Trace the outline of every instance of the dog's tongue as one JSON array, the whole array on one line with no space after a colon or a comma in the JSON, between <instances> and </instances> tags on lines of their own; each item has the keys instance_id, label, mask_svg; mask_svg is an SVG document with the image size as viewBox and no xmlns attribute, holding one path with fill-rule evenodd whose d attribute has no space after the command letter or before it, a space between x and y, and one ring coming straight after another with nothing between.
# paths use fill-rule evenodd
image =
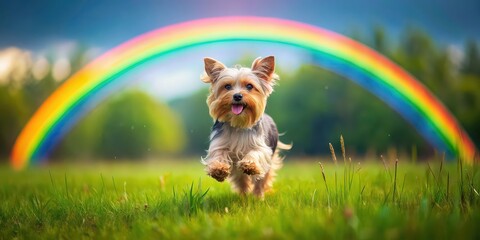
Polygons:
<instances>
[{"instance_id":1,"label":"dog's tongue","mask_svg":"<svg viewBox=\"0 0 480 240\"><path fill-rule=\"evenodd\" d=\"M235 115L239 115L243 110L244 106L243 108L243 105L239 104L233 104L232 107L232 111Z\"/></svg>"}]
</instances>

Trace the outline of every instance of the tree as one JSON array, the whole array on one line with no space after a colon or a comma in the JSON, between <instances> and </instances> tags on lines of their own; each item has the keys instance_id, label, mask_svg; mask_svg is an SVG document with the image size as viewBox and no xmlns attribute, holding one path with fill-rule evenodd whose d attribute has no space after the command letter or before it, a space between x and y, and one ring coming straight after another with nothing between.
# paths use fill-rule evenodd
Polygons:
<instances>
[{"instance_id":1,"label":"tree","mask_svg":"<svg viewBox=\"0 0 480 240\"><path fill-rule=\"evenodd\" d=\"M388 56L389 54L389 45L387 37L387 35L384 28L378 25L379 26L374 27L373 34L373 45L372 47L381 53Z\"/></svg>"},{"instance_id":2,"label":"tree","mask_svg":"<svg viewBox=\"0 0 480 240\"><path fill-rule=\"evenodd\" d=\"M23 92L13 89L8 86L0 86L0 111L1 115L0 120L0 158L6 158L10 153L16 138L18 135L21 129L27 120L28 116L28 107L23 96Z\"/></svg>"},{"instance_id":3,"label":"tree","mask_svg":"<svg viewBox=\"0 0 480 240\"><path fill-rule=\"evenodd\" d=\"M185 139L185 135L183 127L177 115L172 111L166 105L157 103L154 99L145 93L137 90L119 93L100 106L79 123L73 130L64 140L61 147L58 151L60 156L95 157L99 156L108 159L134 159L152 156L175 154L183 150Z\"/></svg>"},{"instance_id":4,"label":"tree","mask_svg":"<svg viewBox=\"0 0 480 240\"><path fill-rule=\"evenodd\" d=\"M407 122L400 118L396 112L372 94L354 83L321 68L314 66L302 66L297 73L289 79L284 79L269 100L267 111L277 122L280 131L285 131L284 141L293 142L294 146L290 153L304 155L329 154L328 142L337 143L340 135L343 134L351 152L364 153L370 151L385 152L389 147L393 146L404 152L408 152L412 145L419 146L421 152L430 151L423 140Z\"/></svg>"},{"instance_id":5,"label":"tree","mask_svg":"<svg viewBox=\"0 0 480 240\"><path fill-rule=\"evenodd\" d=\"M209 114L208 107L206 103L206 99L208 94L208 89L204 88L196 92L189 96L173 100L170 103L171 107L180 115L184 125L187 138L185 153L191 155L203 155L208 148L210 131L213 124L213 121Z\"/></svg>"},{"instance_id":6,"label":"tree","mask_svg":"<svg viewBox=\"0 0 480 240\"><path fill-rule=\"evenodd\" d=\"M478 48L478 46L476 42L472 40L471 40L466 43L465 48L465 59L463 63L463 69L462 69L464 74L469 74L473 75L480 76L480 52Z\"/></svg>"}]
</instances>

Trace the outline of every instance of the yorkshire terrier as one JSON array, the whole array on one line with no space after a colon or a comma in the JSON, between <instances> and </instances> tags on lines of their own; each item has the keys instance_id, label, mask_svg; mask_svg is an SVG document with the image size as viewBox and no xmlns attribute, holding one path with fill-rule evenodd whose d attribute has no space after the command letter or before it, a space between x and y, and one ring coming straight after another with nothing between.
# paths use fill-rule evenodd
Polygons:
<instances>
[{"instance_id":1,"label":"yorkshire terrier","mask_svg":"<svg viewBox=\"0 0 480 240\"><path fill-rule=\"evenodd\" d=\"M258 58L252 62L251 69L242 67L228 68L220 62L211 58L204 58L205 73L202 77L202 81L211 84L207 102L209 112L214 121L210 138L210 144L207 155L202 161L205 166L208 175L220 182L227 178L232 184L233 189L243 195L251 192L255 195L262 198L265 192L271 189L277 170L281 167L283 158L279 156L279 150L289 150L291 146L279 142L279 134L275 123L271 117L264 113L268 97L272 93L274 85L279 78L275 71L275 61L273 56Z\"/></svg>"}]
</instances>

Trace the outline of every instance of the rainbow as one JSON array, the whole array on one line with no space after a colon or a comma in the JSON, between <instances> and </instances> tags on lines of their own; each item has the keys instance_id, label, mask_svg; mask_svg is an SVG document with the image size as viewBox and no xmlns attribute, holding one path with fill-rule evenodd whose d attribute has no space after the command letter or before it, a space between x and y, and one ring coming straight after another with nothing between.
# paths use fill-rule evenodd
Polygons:
<instances>
[{"instance_id":1,"label":"rainbow","mask_svg":"<svg viewBox=\"0 0 480 240\"><path fill-rule=\"evenodd\" d=\"M476 148L466 133L440 101L416 79L401 68L380 54L360 43L339 34L317 27L293 21L273 18L249 17L240 16L203 19L168 26L139 36L122 44L99 57L74 74L51 95L39 108L23 129L17 139L11 154L11 162L14 168L20 169L46 158L47 154L69 128L88 110L86 106L100 96L105 96L111 93L111 87L116 85L121 75L149 60L190 47L218 42L247 41L278 43L298 47L313 53L318 64L348 78L366 88L388 104L406 119L437 149L456 156L467 162L472 162L476 153Z\"/></svg>"}]
</instances>

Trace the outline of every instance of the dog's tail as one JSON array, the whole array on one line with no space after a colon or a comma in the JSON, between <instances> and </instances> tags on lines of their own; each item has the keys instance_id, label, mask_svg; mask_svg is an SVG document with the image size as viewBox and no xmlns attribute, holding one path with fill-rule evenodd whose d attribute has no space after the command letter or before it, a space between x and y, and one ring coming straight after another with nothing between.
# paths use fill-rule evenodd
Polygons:
<instances>
[{"instance_id":1,"label":"dog's tail","mask_svg":"<svg viewBox=\"0 0 480 240\"><path fill-rule=\"evenodd\" d=\"M290 150L293 146L293 144L286 144L280 141L278 141L277 144L277 149L282 150Z\"/></svg>"}]
</instances>

